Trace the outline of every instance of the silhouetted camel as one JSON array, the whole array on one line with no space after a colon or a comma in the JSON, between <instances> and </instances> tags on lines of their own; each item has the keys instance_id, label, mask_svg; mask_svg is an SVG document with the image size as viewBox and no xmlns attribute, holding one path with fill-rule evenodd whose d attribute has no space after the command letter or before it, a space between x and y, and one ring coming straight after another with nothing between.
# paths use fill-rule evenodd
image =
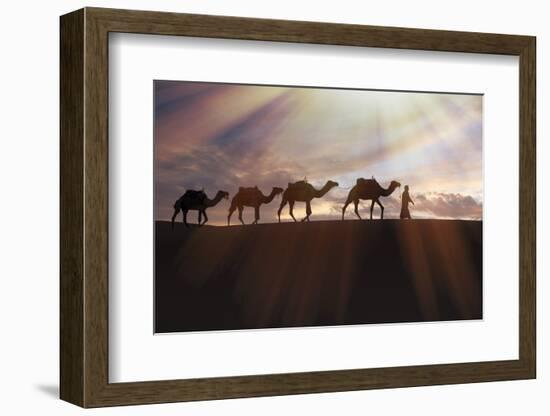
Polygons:
<instances>
[{"instance_id":1,"label":"silhouetted camel","mask_svg":"<svg viewBox=\"0 0 550 416\"><path fill-rule=\"evenodd\" d=\"M199 212L198 221L198 225L204 225L208 220L206 213L206 209L216 205L223 199L228 199L229 194L224 191L218 191L214 199L209 199L203 191L188 190L174 203L174 211L171 222L173 229L175 219L180 210L183 212L183 222L187 228L188 225L187 220L187 214L189 210L196 210ZM204 216L204 222L202 222L202 216Z\"/></svg>"},{"instance_id":2,"label":"silhouetted camel","mask_svg":"<svg viewBox=\"0 0 550 416\"><path fill-rule=\"evenodd\" d=\"M282 200L278 212L278 220L280 223L280 215L282 210L288 201L290 215L296 223L293 213L294 202L298 201L306 203L306 216L300 221L309 221L309 218L312 212L311 207L311 200L314 198L322 198L331 188L338 186L338 183L330 180L319 190L315 189L313 186L305 181L301 181L294 183L289 183L287 189L284 191Z\"/></svg>"},{"instance_id":3,"label":"silhouetted camel","mask_svg":"<svg viewBox=\"0 0 550 416\"><path fill-rule=\"evenodd\" d=\"M283 192L283 189L278 187L274 187L269 195L265 196L257 187L248 188L240 187L238 193L233 197L229 211L227 222L230 226L230 219L234 211L238 208L238 218L244 226L244 222L242 218L242 213L245 206L255 208L255 219L253 224L257 224L260 218L260 205L271 203L275 196Z\"/></svg>"},{"instance_id":4,"label":"silhouetted camel","mask_svg":"<svg viewBox=\"0 0 550 416\"><path fill-rule=\"evenodd\" d=\"M381 207L381 219L383 219L384 208L379 199L381 196L388 197L396 188L402 185L396 181L392 181L387 189L382 188L378 182L374 178L368 179L361 178L357 179L356 184L350 191L344 206L342 209L342 220L344 220L345 211L348 205L353 202L355 207L354 211L358 218L361 219L358 210L358 205L360 200L372 200L370 211L370 219L372 219L374 204L375 202Z\"/></svg>"}]
</instances>

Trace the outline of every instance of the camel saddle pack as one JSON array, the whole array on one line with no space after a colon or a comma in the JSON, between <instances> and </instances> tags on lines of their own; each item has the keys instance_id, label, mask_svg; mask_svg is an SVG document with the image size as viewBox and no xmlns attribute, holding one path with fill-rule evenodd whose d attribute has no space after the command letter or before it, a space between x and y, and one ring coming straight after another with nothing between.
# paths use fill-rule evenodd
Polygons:
<instances>
[{"instance_id":1,"label":"camel saddle pack","mask_svg":"<svg viewBox=\"0 0 550 416\"><path fill-rule=\"evenodd\" d=\"M300 187L305 185L309 183L305 180L302 180L292 183L289 182L288 184L288 188L296 187Z\"/></svg>"},{"instance_id":2,"label":"camel saddle pack","mask_svg":"<svg viewBox=\"0 0 550 416\"><path fill-rule=\"evenodd\" d=\"M358 178L356 181L356 186L363 188L380 187L380 186L374 177L372 179Z\"/></svg>"},{"instance_id":3,"label":"camel saddle pack","mask_svg":"<svg viewBox=\"0 0 550 416\"><path fill-rule=\"evenodd\" d=\"M206 195L204 191L202 190L187 190L183 196L184 198L188 198L196 200L202 202L206 199Z\"/></svg>"},{"instance_id":4,"label":"camel saddle pack","mask_svg":"<svg viewBox=\"0 0 550 416\"><path fill-rule=\"evenodd\" d=\"M239 189L238 193L244 195L254 195L258 193L259 191L258 187L256 186L254 187L239 187Z\"/></svg>"}]
</instances>

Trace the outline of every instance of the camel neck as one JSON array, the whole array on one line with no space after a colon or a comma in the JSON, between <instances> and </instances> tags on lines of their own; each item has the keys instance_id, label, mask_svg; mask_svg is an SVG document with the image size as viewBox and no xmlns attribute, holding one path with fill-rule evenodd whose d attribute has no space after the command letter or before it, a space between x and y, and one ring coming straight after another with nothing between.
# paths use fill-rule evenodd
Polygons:
<instances>
[{"instance_id":1,"label":"camel neck","mask_svg":"<svg viewBox=\"0 0 550 416\"><path fill-rule=\"evenodd\" d=\"M216 196L213 200L207 199L206 203L207 201L206 205L210 206L214 206L218 204L223 197L222 195L216 195Z\"/></svg>"},{"instance_id":2,"label":"camel neck","mask_svg":"<svg viewBox=\"0 0 550 416\"><path fill-rule=\"evenodd\" d=\"M328 183L327 182L320 190L316 190L315 194L317 198L320 198L324 196L330 189L330 187Z\"/></svg>"},{"instance_id":3,"label":"camel neck","mask_svg":"<svg viewBox=\"0 0 550 416\"><path fill-rule=\"evenodd\" d=\"M381 191L382 196L388 196L392 194L395 189L395 187L390 185L387 189L382 188L382 193Z\"/></svg>"},{"instance_id":4,"label":"camel neck","mask_svg":"<svg viewBox=\"0 0 550 416\"><path fill-rule=\"evenodd\" d=\"M276 195L276 191L274 188L271 193L267 196L263 195L263 192L262 194L262 198L264 203L268 204L269 203L273 200Z\"/></svg>"}]
</instances>

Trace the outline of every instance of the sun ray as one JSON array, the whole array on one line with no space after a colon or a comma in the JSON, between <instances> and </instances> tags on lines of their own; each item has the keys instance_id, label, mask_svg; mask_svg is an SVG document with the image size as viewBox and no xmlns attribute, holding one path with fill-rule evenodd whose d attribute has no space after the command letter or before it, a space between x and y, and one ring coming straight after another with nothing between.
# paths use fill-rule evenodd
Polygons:
<instances>
[{"instance_id":1,"label":"sun ray","mask_svg":"<svg viewBox=\"0 0 550 416\"><path fill-rule=\"evenodd\" d=\"M155 140L157 216L160 220L171 217L171 206L182 190L194 187L203 188L213 195L220 188L234 195L240 186L259 186L265 193L274 186L286 187L287 183L307 178L320 187L328 179L340 182L341 188L332 192L342 199L346 193L341 189L351 187L357 178L374 176L386 186L393 179L411 185L411 192L434 199L433 193L473 197L480 208L482 202L482 97L474 95L418 93L376 91L175 82L156 82ZM336 202L329 193L326 201L315 201L313 219L337 219ZM422 214L436 217L462 218L463 210L458 204L454 212L428 210L427 203ZM221 206L211 209L211 224L224 225L227 207ZM264 221L273 223L276 202L266 208ZM399 205L389 200L388 217L398 216Z\"/></svg>"}]
</instances>

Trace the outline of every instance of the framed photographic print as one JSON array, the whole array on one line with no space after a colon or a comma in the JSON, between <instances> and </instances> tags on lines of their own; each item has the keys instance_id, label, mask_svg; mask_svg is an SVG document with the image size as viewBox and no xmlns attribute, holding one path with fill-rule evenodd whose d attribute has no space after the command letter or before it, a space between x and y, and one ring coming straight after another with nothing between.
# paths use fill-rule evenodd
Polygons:
<instances>
[{"instance_id":1,"label":"framed photographic print","mask_svg":"<svg viewBox=\"0 0 550 416\"><path fill-rule=\"evenodd\" d=\"M61 16L61 399L87 407L386 388L535 378L536 372L535 295L535 37L89 8Z\"/></svg>"}]
</instances>

